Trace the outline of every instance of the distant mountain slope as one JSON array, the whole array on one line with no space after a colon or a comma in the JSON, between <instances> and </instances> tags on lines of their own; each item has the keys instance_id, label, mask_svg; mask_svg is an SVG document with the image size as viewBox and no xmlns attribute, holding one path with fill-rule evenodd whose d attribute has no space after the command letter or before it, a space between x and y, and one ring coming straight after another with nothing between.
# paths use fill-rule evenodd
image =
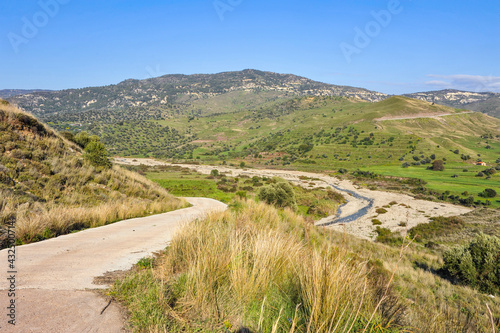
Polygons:
<instances>
[{"instance_id":1,"label":"distant mountain slope","mask_svg":"<svg viewBox=\"0 0 500 333\"><path fill-rule=\"evenodd\" d=\"M471 92L448 89L447 90L433 91L408 94L403 95L405 96L447 106L481 112L495 117L500 118L500 93L482 92Z\"/></svg>"},{"instance_id":2,"label":"distant mountain slope","mask_svg":"<svg viewBox=\"0 0 500 333\"><path fill-rule=\"evenodd\" d=\"M0 248L5 238L5 224L15 221L16 235L18 242L29 242L51 237L78 229L101 225L130 217L149 215L153 212L162 212L183 206L182 201L168 194L166 190L142 177L116 166L110 167L94 167L79 145L67 140L32 116L22 112L0 99Z\"/></svg>"},{"instance_id":3,"label":"distant mountain slope","mask_svg":"<svg viewBox=\"0 0 500 333\"><path fill-rule=\"evenodd\" d=\"M5 90L0 90L0 98L5 99L9 98L14 96L27 94L39 92L45 92L50 90L36 89L29 90L21 89L3 89Z\"/></svg>"},{"instance_id":4,"label":"distant mountain slope","mask_svg":"<svg viewBox=\"0 0 500 333\"><path fill-rule=\"evenodd\" d=\"M247 69L242 71L191 75L174 74L142 80L129 79L114 85L57 91L32 91L10 90L0 91L10 102L46 121L52 121L56 115L73 115L84 112L89 112L93 118L100 117L119 119L156 119L174 117L181 115L203 116L207 115L265 108L270 104L302 96L331 96L352 98L370 102L378 102L391 96L361 88L328 84L293 75ZM441 90L408 94L404 96L451 107L476 111L500 118L500 93L472 92L453 90ZM78 121L80 116L68 116L74 120Z\"/></svg>"},{"instance_id":5,"label":"distant mountain slope","mask_svg":"<svg viewBox=\"0 0 500 333\"><path fill-rule=\"evenodd\" d=\"M215 74L177 75L166 75L161 77L142 80L127 80L115 85L49 92L38 92L10 98L9 101L23 109L36 115L45 117L51 114L73 113L91 110L120 110L138 108L144 108L179 113L191 112L214 113L232 111L251 106L278 98L289 98L295 96L340 96L356 98L367 101L380 101L388 95L360 88L332 85L289 74L281 74L248 69L237 72L227 72Z\"/></svg>"}]
</instances>

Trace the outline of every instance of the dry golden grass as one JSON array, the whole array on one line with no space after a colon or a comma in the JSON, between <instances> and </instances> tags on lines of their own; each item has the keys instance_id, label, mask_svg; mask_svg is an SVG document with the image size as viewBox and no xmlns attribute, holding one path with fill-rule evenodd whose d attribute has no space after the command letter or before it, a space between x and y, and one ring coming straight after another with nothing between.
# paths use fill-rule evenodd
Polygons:
<instances>
[{"instance_id":1,"label":"dry golden grass","mask_svg":"<svg viewBox=\"0 0 500 333\"><path fill-rule=\"evenodd\" d=\"M204 219L185 226L172 241L159 265L152 270L139 271L116 285L112 293L126 302L132 313L132 321L137 332L183 331L223 331L225 327L249 327L252 331L267 332L361 332L366 325L371 332L376 325L387 324L379 312L375 312L380 286L370 278L371 270L370 265L342 247L329 242L323 233L290 210L279 211L265 204L249 201L238 203L242 206L235 211L213 214ZM154 318L146 318L151 311L156 312Z\"/></svg>"},{"instance_id":2,"label":"dry golden grass","mask_svg":"<svg viewBox=\"0 0 500 333\"><path fill-rule=\"evenodd\" d=\"M362 240L350 236L344 246L351 251L362 254L367 259L372 258L379 261L388 271L396 271L393 284L395 293L405 306L403 321L414 332L491 332L491 320L489 316L488 305L492 311L497 327L500 323L500 301L497 297L493 298L468 287L454 284L439 275L438 269L443 265L441 257L429 251L425 251L420 244L412 244L405 252L401 260L399 260L400 252L398 248ZM333 242L343 241L343 235L331 232L330 237Z\"/></svg>"},{"instance_id":3,"label":"dry golden grass","mask_svg":"<svg viewBox=\"0 0 500 333\"><path fill-rule=\"evenodd\" d=\"M16 237L24 242L31 242L48 230L47 232L57 235L65 234L75 230L86 228L95 227L130 218L165 212L177 209L182 206L181 201L174 200L162 202L163 201L156 201L132 199L125 199L118 202L110 202L91 207L71 207L58 205L46 206L40 206L34 211L21 209L17 211L16 218Z\"/></svg>"}]
</instances>

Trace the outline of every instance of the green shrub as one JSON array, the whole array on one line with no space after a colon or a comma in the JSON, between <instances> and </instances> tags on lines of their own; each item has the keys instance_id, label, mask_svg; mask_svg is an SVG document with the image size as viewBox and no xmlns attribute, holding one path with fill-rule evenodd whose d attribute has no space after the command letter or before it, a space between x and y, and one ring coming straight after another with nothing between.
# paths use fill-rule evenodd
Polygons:
<instances>
[{"instance_id":1,"label":"green shrub","mask_svg":"<svg viewBox=\"0 0 500 333\"><path fill-rule=\"evenodd\" d=\"M377 210L376 208L376 213L381 214L387 213L387 210L383 208L378 208Z\"/></svg>"},{"instance_id":2,"label":"green shrub","mask_svg":"<svg viewBox=\"0 0 500 333\"><path fill-rule=\"evenodd\" d=\"M237 191L236 193L236 197L237 196L241 198L247 198L247 192L245 191Z\"/></svg>"},{"instance_id":3,"label":"green shrub","mask_svg":"<svg viewBox=\"0 0 500 333\"><path fill-rule=\"evenodd\" d=\"M493 189L488 188L483 191L484 192L479 193L479 196L486 198L493 198L497 196L497 192Z\"/></svg>"},{"instance_id":4,"label":"green shrub","mask_svg":"<svg viewBox=\"0 0 500 333\"><path fill-rule=\"evenodd\" d=\"M75 143L77 143L80 147L85 148L86 146L90 141L90 137L87 132L79 132L74 138Z\"/></svg>"},{"instance_id":5,"label":"green shrub","mask_svg":"<svg viewBox=\"0 0 500 333\"><path fill-rule=\"evenodd\" d=\"M153 261L155 261L151 258L142 258L136 263L137 267L144 268L152 268L153 266Z\"/></svg>"},{"instance_id":6,"label":"green shrub","mask_svg":"<svg viewBox=\"0 0 500 333\"><path fill-rule=\"evenodd\" d=\"M108 158L106 149L104 144L98 141L93 140L88 143L85 147L85 157L93 166L98 167L111 168L111 162Z\"/></svg>"},{"instance_id":7,"label":"green shrub","mask_svg":"<svg viewBox=\"0 0 500 333\"><path fill-rule=\"evenodd\" d=\"M261 188L258 194L258 198L266 203L274 205L278 207L290 207L296 209L297 207L295 195L294 191L292 187L288 182L284 181L280 181L273 184L267 185Z\"/></svg>"},{"instance_id":8,"label":"green shrub","mask_svg":"<svg viewBox=\"0 0 500 333\"><path fill-rule=\"evenodd\" d=\"M451 276L455 278L461 283L476 288L485 293L500 294L500 238L493 236L486 235L481 233L472 241L468 245L455 248L445 252L443 255L444 264L443 269Z\"/></svg>"},{"instance_id":9,"label":"green shrub","mask_svg":"<svg viewBox=\"0 0 500 333\"><path fill-rule=\"evenodd\" d=\"M376 231L377 234L376 241L382 243L390 245L396 245L394 246L400 245L402 244L403 238L398 234L393 233L390 229L377 226Z\"/></svg>"},{"instance_id":10,"label":"green shrub","mask_svg":"<svg viewBox=\"0 0 500 333\"><path fill-rule=\"evenodd\" d=\"M372 224L375 225L381 225L382 223L380 220L376 219L372 219Z\"/></svg>"},{"instance_id":11,"label":"green shrub","mask_svg":"<svg viewBox=\"0 0 500 333\"><path fill-rule=\"evenodd\" d=\"M409 236L419 242L428 241L432 239L440 236L445 235L451 232L455 232L463 228L465 224L461 218L455 216L451 217L444 217L440 216L431 218L431 222L427 223L420 224L414 227L409 230Z\"/></svg>"},{"instance_id":12,"label":"green shrub","mask_svg":"<svg viewBox=\"0 0 500 333\"><path fill-rule=\"evenodd\" d=\"M75 135L71 132L67 131L63 131L59 133L61 134L60 135L68 140L76 143L75 139Z\"/></svg>"}]
</instances>

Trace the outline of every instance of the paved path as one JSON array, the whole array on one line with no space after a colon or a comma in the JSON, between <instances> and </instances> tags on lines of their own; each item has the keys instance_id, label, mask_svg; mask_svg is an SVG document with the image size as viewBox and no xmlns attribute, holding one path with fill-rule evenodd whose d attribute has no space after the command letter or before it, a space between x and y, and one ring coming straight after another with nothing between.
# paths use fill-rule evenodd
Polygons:
<instances>
[{"instance_id":1,"label":"paved path","mask_svg":"<svg viewBox=\"0 0 500 333\"><path fill-rule=\"evenodd\" d=\"M113 303L101 314L108 301L94 292L85 289L102 289L108 286L93 284L94 278L101 276L108 272L130 269L138 260L155 252L163 250L181 225L200 217L213 210L224 210L226 205L216 200L203 198L186 198L193 206L189 208L152 216L127 220L97 228L89 229L79 232L16 248L16 326L9 325L7 316L10 299L8 292L9 287L8 274L7 250L0 251L0 332L123 332L123 317L119 307Z\"/></svg>"}]
</instances>

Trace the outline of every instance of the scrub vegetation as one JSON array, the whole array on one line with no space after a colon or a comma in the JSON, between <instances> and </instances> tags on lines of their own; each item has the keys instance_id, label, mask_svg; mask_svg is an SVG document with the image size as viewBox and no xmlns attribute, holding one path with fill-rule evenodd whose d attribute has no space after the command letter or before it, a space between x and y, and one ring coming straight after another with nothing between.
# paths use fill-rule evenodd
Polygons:
<instances>
[{"instance_id":1,"label":"scrub vegetation","mask_svg":"<svg viewBox=\"0 0 500 333\"><path fill-rule=\"evenodd\" d=\"M6 238L5 223L15 220L16 240L18 244L28 243L86 228L98 226L124 219L173 210L186 206L185 202L170 195L166 190L136 173L111 165L105 147L97 137L80 134L75 137L62 136L30 115L20 111L5 102L0 105L0 239L3 247Z\"/></svg>"}]
</instances>

